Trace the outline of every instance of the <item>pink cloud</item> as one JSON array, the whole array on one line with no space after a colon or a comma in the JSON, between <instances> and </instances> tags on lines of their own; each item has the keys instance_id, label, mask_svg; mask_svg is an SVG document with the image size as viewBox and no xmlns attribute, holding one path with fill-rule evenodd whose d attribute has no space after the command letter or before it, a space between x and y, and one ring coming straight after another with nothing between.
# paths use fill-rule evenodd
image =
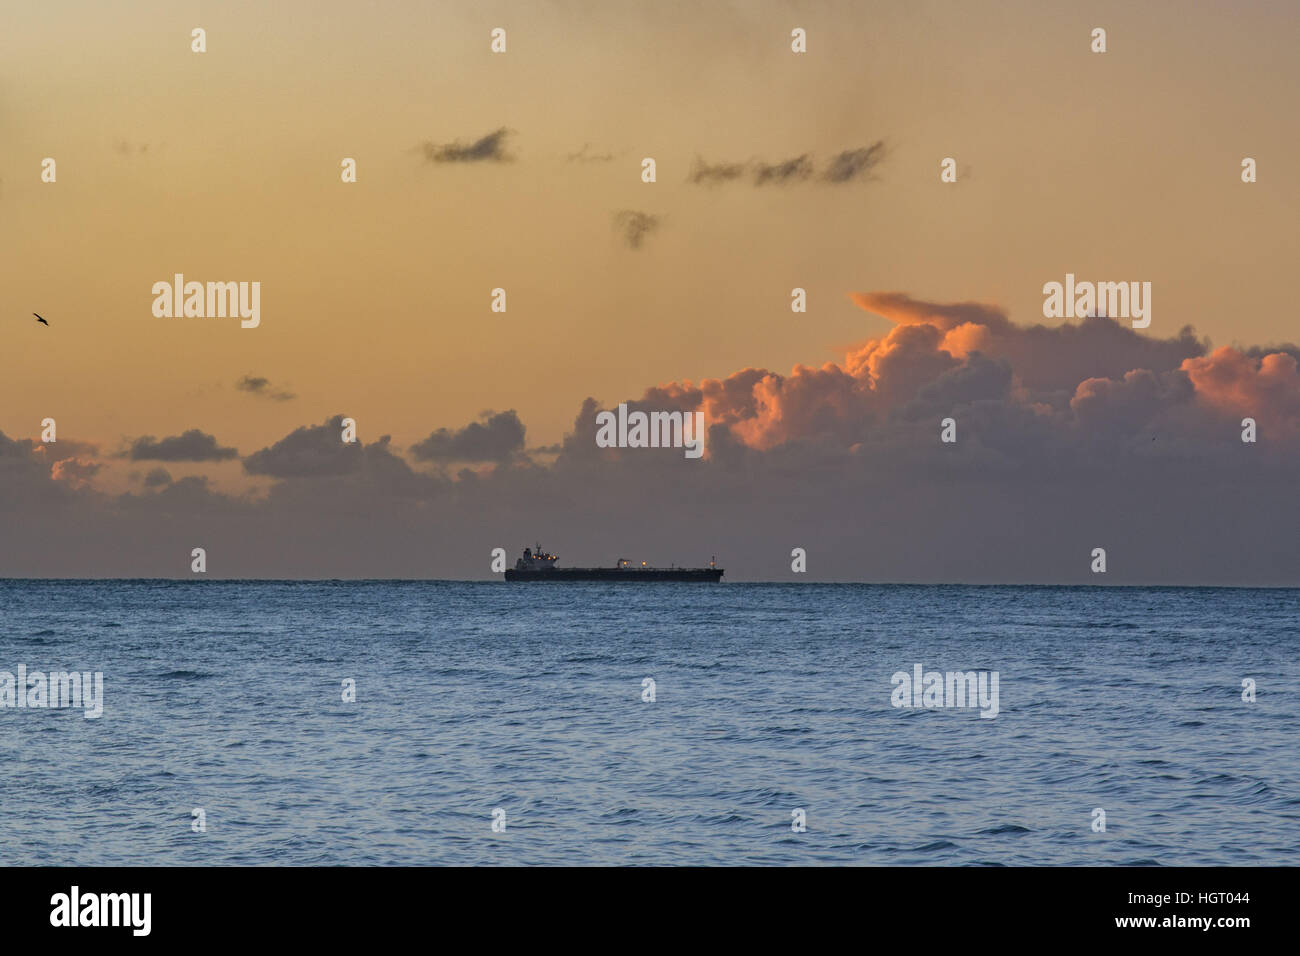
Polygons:
<instances>
[{"instance_id":1,"label":"pink cloud","mask_svg":"<svg viewBox=\"0 0 1300 956\"><path fill-rule=\"evenodd\" d=\"M1258 421L1294 433L1300 423L1300 377L1295 357L1285 352L1273 352L1256 358L1226 346L1214 350L1209 356L1186 359L1181 366L1194 385L1199 399L1212 408L1254 418Z\"/></svg>"}]
</instances>

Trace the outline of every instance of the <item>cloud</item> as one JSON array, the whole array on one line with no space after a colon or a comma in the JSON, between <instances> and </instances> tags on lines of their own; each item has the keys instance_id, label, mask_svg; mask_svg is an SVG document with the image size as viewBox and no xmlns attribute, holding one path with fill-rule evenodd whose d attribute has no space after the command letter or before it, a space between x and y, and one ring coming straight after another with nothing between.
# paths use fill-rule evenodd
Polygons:
<instances>
[{"instance_id":1,"label":"cloud","mask_svg":"<svg viewBox=\"0 0 1300 956\"><path fill-rule=\"evenodd\" d=\"M905 421L937 420L948 415L953 408L971 405L982 402L1006 402L1012 397L1013 371L1009 362L1004 359L988 357L977 352L969 355L964 363L946 369L916 389L914 397L894 410L893 414Z\"/></svg>"},{"instance_id":2,"label":"cloud","mask_svg":"<svg viewBox=\"0 0 1300 956\"><path fill-rule=\"evenodd\" d=\"M759 162L754 163L754 185L759 186L772 184L781 185L806 180L812 176L813 165L810 157L806 154L774 164Z\"/></svg>"},{"instance_id":3,"label":"cloud","mask_svg":"<svg viewBox=\"0 0 1300 956\"><path fill-rule=\"evenodd\" d=\"M3 431L0 431L0 463L8 463L23 462L31 460L37 447L36 443L29 439L11 439L6 436Z\"/></svg>"},{"instance_id":4,"label":"cloud","mask_svg":"<svg viewBox=\"0 0 1300 956\"><path fill-rule=\"evenodd\" d=\"M270 491L268 502L272 509L283 507L296 513L318 507L328 509L342 505L354 510L360 498L375 501L433 497L448 485L444 476L420 474L391 450L391 437L385 434L372 443L342 441L343 415L335 415L320 425L299 427L277 442L246 457L243 463L247 473L281 480Z\"/></svg>"},{"instance_id":5,"label":"cloud","mask_svg":"<svg viewBox=\"0 0 1300 956\"><path fill-rule=\"evenodd\" d=\"M1290 427L1300 423L1300 382L1294 357L1283 351L1253 357L1229 348L1203 358L1208 346L1187 326L1168 339L1143 336L1109 318L1094 318L1053 328L1014 325L1000 308L976 302L934 303L896 292L854 293L854 302L895 322L889 333L848 348L843 360L812 368L797 364L789 374L753 367L699 383L673 382L646 389L641 406L704 411L713 453L726 461L752 460L755 452L780 458L792 453L865 456L901 471L930 455L931 431L943 417L956 417L972 451L961 459L968 467L979 461L992 476L1021 468L1030 473L1074 468L1082 474L1117 456L1180 458L1230 455L1239 447L1225 443L1221 409L1253 409L1270 420L1273 437L1291 436ZM566 447L566 456L591 458L596 406L589 400ZM930 427L918 433L916 423L928 422Z\"/></svg>"},{"instance_id":6,"label":"cloud","mask_svg":"<svg viewBox=\"0 0 1300 956\"><path fill-rule=\"evenodd\" d=\"M833 158L822 174L826 181L838 184L871 178L871 173L885 157L885 146L883 141L878 141L868 147L843 151Z\"/></svg>"},{"instance_id":7,"label":"cloud","mask_svg":"<svg viewBox=\"0 0 1300 956\"><path fill-rule=\"evenodd\" d=\"M1186 376L1178 373L1159 373L1146 369L1132 369L1118 379L1091 377L1079 383L1068 405L1080 431L1126 438L1145 431L1170 407L1188 403L1194 399L1194 385Z\"/></svg>"},{"instance_id":8,"label":"cloud","mask_svg":"<svg viewBox=\"0 0 1300 956\"><path fill-rule=\"evenodd\" d=\"M686 181L693 184L713 186L740 181L748 174L752 186L785 185L811 180L814 176L815 164L812 155L806 153L795 157L775 162L756 159L745 162L709 163L697 156ZM870 179L872 172L884 158L885 146L882 140L868 147L843 151L834 156L822 172L820 181L838 184L860 179Z\"/></svg>"},{"instance_id":9,"label":"cloud","mask_svg":"<svg viewBox=\"0 0 1300 956\"><path fill-rule=\"evenodd\" d=\"M1096 317L1057 326L1013 324L998 307L972 302L941 304L916 299L899 292L852 293L849 298L858 306L902 326L928 326L940 332L939 347L958 359L974 352L1006 359L1014 370L1017 384L1033 391L1038 400L1064 405L1080 381L1090 377L1118 378L1136 367L1162 372L1179 368L1185 359L1204 355L1208 346L1186 325L1170 339L1145 336L1108 318ZM851 366L871 361L884 343L866 342L847 359Z\"/></svg>"},{"instance_id":10,"label":"cloud","mask_svg":"<svg viewBox=\"0 0 1300 956\"><path fill-rule=\"evenodd\" d=\"M1254 417L1262 426L1280 428L1292 435L1300 423L1300 376L1295 355L1284 351L1261 355L1250 355L1229 347L1220 347L1208 355L1184 360L1181 367L1195 387L1197 396L1207 405L1235 416Z\"/></svg>"},{"instance_id":11,"label":"cloud","mask_svg":"<svg viewBox=\"0 0 1300 956\"><path fill-rule=\"evenodd\" d=\"M172 484L172 479L170 474L164 467L155 467L145 474L141 480L143 485L147 488L153 488L164 487Z\"/></svg>"},{"instance_id":12,"label":"cloud","mask_svg":"<svg viewBox=\"0 0 1300 956\"><path fill-rule=\"evenodd\" d=\"M0 513L25 514L33 517L41 514L44 507L56 508L62 506L69 499L67 486L52 480L51 446L26 439L11 439L0 430ZM5 539L0 528L0 540Z\"/></svg>"},{"instance_id":13,"label":"cloud","mask_svg":"<svg viewBox=\"0 0 1300 956\"><path fill-rule=\"evenodd\" d=\"M74 488L84 488L89 486L91 480L103 467L102 463L80 458L66 458L54 462L51 471L51 476L54 481L62 483Z\"/></svg>"},{"instance_id":14,"label":"cloud","mask_svg":"<svg viewBox=\"0 0 1300 956\"><path fill-rule=\"evenodd\" d=\"M695 184L716 185L737 180L744 175L746 167L745 163L731 163L709 164L697 156L694 164L688 176L688 182Z\"/></svg>"},{"instance_id":15,"label":"cloud","mask_svg":"<svg viewBox=\"0 0 1300 956\"><path fill-rule=\"evenodd\" d=\"M622 210L614 214L614 228L624 243L631 249L641 249L647 238L658 230L661 221L659 217L647 213L631 210Z\"/></svg>"},{"instance_id":16,"label":"cloud","mask_svg":"<svg viewBox=\"0 0 1300 956\"><path fill-rule=\"evenodd\" d=\"M342 442L343 415L336 415L321 425L300 427L279 441L243 458L243 468L250 474L282 478L313 478L351 474L359 471L362 465L362 447L359 442Z\"/></svg>"},{"instance_id":17,"label":"cloud","mask_svg":"<svg viewBox=\"0 0 1300 956\"><path fill-rule=\"evenodd\" d=\"M514 132L505 127L501 127L468 144L461 141L442 144L425 141L420 147L428 163L439 163L511 162L514 158L505 151L505 141Z\"/></svg>"},{"instance_id":18,"label":"cloud","mask_svg":"<svg viewBox=\"0 0 1300 956\"><path fill-rule=\"evenodd\" d=\"M484 412L482 423L474 422L458 430L438 429L421 442L411 447L410 451L417 460L440 462L503 462L518 454L524 449L525 428L514 409L498 413Z\"/></svg>"},{"instance_id":19,"label":"cloud","mask_svg":"<svg viewBox=\"0 0 1300 956\"><path fill-rule=\"evenodd\" d=\"M1189 329L1142 335L1106 317L1053 327L1013 322L1001 307L981 302L933 302L901 292L863 292L854 301L891 321L888 329L848 347L837 360L780 371L750 365L703 380L658 383L628 392L632 409L703 411L707 428L704 459L688 461L678 449L604 449L594 443L597 399L583 400L567 435L541 461L526 447L523 421L514 411L491 413L463 428L437 428L409 454L439 467L419 472L384 437L367 445L341 443L341 417L298 428L244 460L248 473L267 477L250 496L222 494L199 476L172 481L150 476L136 493L111 496L91 486L96 462L52 457L51 447L0 436L0 575L186 575L175 540L202 542L226 576L484 578L492 547L520 548L539 535L571 564L608 564L619 556L702 564L716 553L730 580L821 580L1099 583L1089 569L1093 547L1108 549L1107 584L1146 583L1292 585L1300 575L1300 513L1294 507L1295 476L1300 468L1300 374L1289 346L1212 349ZM809 575L791 578L788 555L795 546L808 550ZM1258 444L1241 443L1239 420L1249 413L1260 421ZM955 420L957 442L940 441L940 422Z\"/></svg>"},{"instance_id":20,"label":"cloud","mask_svg":"<svg viewBox=\"0 0 1300 956\"><path fill-rule=\"evenodd\" d=\"M198 429L190 429L178 436L167 437L159 440L151 436L143 436L132 441L124 455L134 461L154 460L159 461L218 461L236 458L239 454L235 448L219 446L214 436L205 433Z\"/></svg>"},{"instance_id":21,"label":"cloud","mask_svg":"<svg viewBox=\"0 0 1300 956\"><path fill-rule=\"evenodd\" d=\"M34 443L33 447L36 454L63 458L70 457L82 457L93 458L98 456L99 450L98 446L92 443L60 437L55 443Z\"/></svg>"},{"instance_id":22,"label":"cloud","mask_svg":"<svg viewBox=\"0 0 1300 956\"><path fill-rule=\"evenodd\" d=\"M193 475L174 480L162 469L154 469L145 477L146 494L122 494L112 501L112 507L130 527L141 529L156 529L164 523L178 522L183 526L212 523L211 528L229 525L232 519L251 516L258 507L251 500L222 494L212 488L206 475ZM211 541L212 529L202 534L206 542Z\"/></svg>"},{"instance_id":23,"label":"cloud","mask_svg":"<svg viewBox=\"0 0 1300 956\"><path fill-rule=\"evenodd\" d=\"M613 161L615 158L612 153L593 153L589 151L590 144L584 144L579 151L568 154L566 158L568 162L575 163L604 163Z\"/></svg>"},{"instance_id":24,"label":"cloud","mask_svg":"<svg viewBox=\"0 0 1300 956\"><path fill-rule=\"evenodd\" d=\"M287 401L296 398L295 394L285 390L272 388L269 379L260 376L244 375L235 384L235 389L260 397L276 401Z\"/></svg>"},{"instance_id":25,"label":"cloud","mask_svg":"<svg viewBox=\"0 0 1300 956\"><path fill-rule=\"evenodd\" d=\"M323 426L297 430L271 447L277 451L272 459L254 464L259 473L281 479L270 489L266 504L270 512L303 515L346 512L354 515L360 513L390 514L404 501L420 502L422 507L437 500L451 483L444 475L419 473L392 450L391 437L386 435L371 443L356 442L343 445L333 424L342 420L337 417ZM343 455L332 455L328 436L332 432L341 447L349 450Z\"/></svg>"}]
</instances>

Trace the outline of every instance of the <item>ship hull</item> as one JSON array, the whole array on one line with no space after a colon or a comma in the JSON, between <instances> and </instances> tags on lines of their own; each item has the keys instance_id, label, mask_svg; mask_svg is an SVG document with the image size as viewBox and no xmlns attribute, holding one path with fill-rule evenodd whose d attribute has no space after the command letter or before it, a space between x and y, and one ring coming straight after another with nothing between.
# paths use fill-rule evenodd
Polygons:
<instances>
[{"instance_id":1,"label":"ship hull","mask_svg":"<svg viewBox=\"0 0 1300 956\"><path fill-rule=\"evenodd\" d=\"M645 568L551 568L534 570L506 569L505 580L515 582L548 582L552 583L592 581L621 583L670 582L697 582L717 583L723 575L723 569L709 568L679 569Z\"/></svg>"}]
</instances>

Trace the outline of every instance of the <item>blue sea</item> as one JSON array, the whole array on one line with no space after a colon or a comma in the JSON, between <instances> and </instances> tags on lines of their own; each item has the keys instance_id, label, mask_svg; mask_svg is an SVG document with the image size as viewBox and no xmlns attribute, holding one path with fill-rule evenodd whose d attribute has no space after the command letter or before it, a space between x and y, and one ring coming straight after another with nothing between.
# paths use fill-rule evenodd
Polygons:
<instances>
[{"instance_id":1,"label":"blue sea","mask_svg":"<svg viewBox=\"0 0 1300 956\"><path fill-rule=\"evenodd\" d=\"M88 720L80 708L0 707L0 863L53 865L796 864L1043 865L1295 864L1300 861L1300 590L738 584L568 585L426 582L6 581L0 581L0 672L102 671L103 715ZM998 672L998 708L895 706L896 674L922 670Z\"/></svg>"}]
</instances>

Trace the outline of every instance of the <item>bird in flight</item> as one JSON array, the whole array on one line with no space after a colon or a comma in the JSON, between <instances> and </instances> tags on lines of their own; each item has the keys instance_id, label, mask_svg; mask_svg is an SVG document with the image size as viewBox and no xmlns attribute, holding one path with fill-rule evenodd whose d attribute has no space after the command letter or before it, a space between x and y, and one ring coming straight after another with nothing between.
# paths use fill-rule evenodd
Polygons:
<instances>
[{"instance_id":1,"label":"bird in flight","mask_svg":"<svg viewBox=\"0 0 1300 956\"><path fill-rule=\"evenodd\" d=\"M38 314L34 313L32 314L35 315L38 322L47 326L48 328L49 323L42 317Z\"/></svg>"}]
</instances>

